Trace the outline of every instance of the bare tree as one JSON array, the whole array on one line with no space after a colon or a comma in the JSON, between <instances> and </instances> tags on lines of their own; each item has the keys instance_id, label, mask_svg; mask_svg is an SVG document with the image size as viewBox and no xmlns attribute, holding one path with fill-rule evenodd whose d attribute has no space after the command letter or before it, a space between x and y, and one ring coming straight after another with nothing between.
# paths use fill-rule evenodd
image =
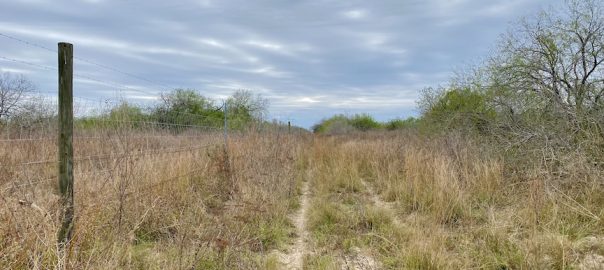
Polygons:
<instances>
[{"instance_id":1,"label":"bare tree","mask_svg":"<svg viewBox=\"0 0 604 270\"><path fill-rule=\"evenodd\" d=\"M603 6L599 1L589 0L569 0L566 12L543 13L532 21L525 21L507 37L502 48L502 55L493 61L498 69L499 81L505 81L508 89L526 97L535 105L553 112L558 113L575 123L580 122L587 115L592 115L601 109L604 104L604 19Z\"/></svg>"},{"instance_id":2,"label":"bare tree","mask_svg":"<svg viewBox=\"0 0 604 270\"><path fill-rule=\"evenodd\" d=\"M248 90L240 89L233 93L232 97L228 98L229 109L232 113L241 115L245 115L257 119L263 119L265 115L269 105L269 101L265 98L264 98L259 94L255 95L252 91Z\"/></svg>"},{"instance_id":3,"label":"bare tree","mask_svg":"<svg viewBox=\"0 0 604 270\"><path fill-rule=\"evenodd\" d=\"M34 85L26 77L22 75L18 75L14 76L10 73L2 73L0 76L0 120L5 120L13 114L19 107L21 103L25 98L27 94L33 91Z\"/></svg>"}]
</instances>

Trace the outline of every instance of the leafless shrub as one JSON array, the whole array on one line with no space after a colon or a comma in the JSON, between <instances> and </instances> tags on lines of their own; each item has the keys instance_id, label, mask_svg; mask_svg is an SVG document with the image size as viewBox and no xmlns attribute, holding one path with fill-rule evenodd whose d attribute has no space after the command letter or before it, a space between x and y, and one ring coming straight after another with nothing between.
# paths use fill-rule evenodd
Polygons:
<instances>
[{"instance_id":1,"label":"leafless shrub","mask_svg":"<svg viewBox=\"0 0 604 270\"><path fill-rule=\"evenodd\" d=\"M0 120L6 121L15 111L19 109L20 104L24 101L28 93L32 92L34 90L34 86L32 82L28 80L25 76L21 75L13 75L10 73L2 73L0 76Z\"/></svg>"}]
</instances>

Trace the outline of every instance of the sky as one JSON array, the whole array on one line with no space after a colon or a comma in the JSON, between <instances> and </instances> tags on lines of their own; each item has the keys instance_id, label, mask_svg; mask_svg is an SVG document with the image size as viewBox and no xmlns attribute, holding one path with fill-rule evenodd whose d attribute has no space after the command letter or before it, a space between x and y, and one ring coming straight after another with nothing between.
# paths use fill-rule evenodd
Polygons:
<instances>
[{"instance_id":1,"label":"sky","mask_svg":"<svg viewBox=\"0 0 604 270\"><path fill-rule=\"evenodd\" d=\"M125 99L134 103L152 102L160 93L176 88L194 88L203 95L220 101L239 89L247 89L270 100L269 118L287 121L299 126L308 127L333 114L370 113L379 120L417 116L416 102L423 87L445 85L458 70L490 55L496 47L499 37L521 18L560 4L564 0L324 0L304 1L282 0L185 0L179 1L149 0L0 0L0 71L23 74L34 83L39 92L55 96L57 91L56 50L58 41L74 44L74 95L83 100Z\"/></svg>"}]
</instances>

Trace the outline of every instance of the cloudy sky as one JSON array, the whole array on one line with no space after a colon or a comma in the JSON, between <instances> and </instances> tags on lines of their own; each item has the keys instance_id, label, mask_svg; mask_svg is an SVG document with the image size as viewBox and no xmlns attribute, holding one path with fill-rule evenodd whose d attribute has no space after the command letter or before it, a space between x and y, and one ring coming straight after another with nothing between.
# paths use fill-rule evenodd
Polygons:
<instances>
[{"instance_id":1,"label":"cloudy sky","mask_svg":"<svg viewBox=\"0 0 604 270\"><path fill-rule=\"evenodd\" d=\"M34 82L41 93L56 93L56 45L60 40L74 43L76 78L74 92L77 97L94 100L120 97L136 102L143 102L170 88L194 88L210 98L221 99L238 89L249 89L270 99L270 117L284 120L291 119L295 124L308 127L325 117L338 113L370 113L380 120L415 115L415 102L422 88L446 83L453 71L486 56L495 46L498 37L517 19L558 4L564 0L323 0L305 1L283 0L188 0L176 1L154 0L2 0L0 7L0 71L23 73Z\"/></svg>"}]
</instances>

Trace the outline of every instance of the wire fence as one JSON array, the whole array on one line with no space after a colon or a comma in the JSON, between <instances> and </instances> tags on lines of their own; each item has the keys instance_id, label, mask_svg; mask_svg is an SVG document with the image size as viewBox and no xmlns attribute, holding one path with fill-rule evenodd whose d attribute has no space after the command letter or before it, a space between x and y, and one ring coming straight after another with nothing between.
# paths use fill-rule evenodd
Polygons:
<instances>
[{"instance_id":1,"label":"wire fence","mask_svg":"<svg viewBox=\"0 0 604 270\"><path fill-rule=\"evenodd\" d=\"M218 106L206 113L193 113L182 111L165 112L158 109L161 100L158 94L172 88L162 83L98 62L75 56L74 60L110 72L119 74L150 86L142 89L76 71L73 76L75 80L73 102L74 117L73 144L74 151L73 166L76 194L80 189L96 187L98 192L107 187L123 187L120 192L130 195L147 192L155 187L203 172L208 165L203 163L209 152L225 149L229 126L240 125L243 120L231 119L227 122L228 117L226 105ZM22 109L21 113L8 119L0 119L0 197L27 201L41 193L55 190L58 183L58 165L59 161L58 144L58 100L55 95L27 97L30 107ZM55 75L58 68L42 64L37 61L0 55L1 60ZM56 57L57 50L0 32L0 37L16 42L24 46L45 51L49 57ZM92 95L79 91L78 86L84 83L106 87ZM143 93L149 102L142 102L123 93ZM124 182L132 183L123 188Z\"/></svg>"},{"instance_id":2,"label":"wire fence","mask_svg":"<svg viewBox=\"0 0 604 270\"><path fill-rule=\"evenodd\" d=\"M175 118L173 122L166 122L131 120L126 116L113 116L113 120L89 117L77 118L74 127L74 155L73 162L75 178L78 185L83 177L87 181L99 181L106 177L120 175L125 169L117 163L129 163L130 169L143 167L158 168L186 157L192 165L196 157L210 149L222 148L224 144L223 135L225 127L204 125L182 124L200 118L193 115ZM21 125L10 123L4 125L0 138L0 182L4 187L0 191L5 196L35 192L40 184L56 182L58 158L57 145L57 121L55 116L35 124ZM199 171L193 166L189 166L183 174ZM163 181L162 177L156 177L149 185ZM113 181L120 181L114 177Z\"/></svg>"},{"instance_id":3,"label":"wire fence","mask_svg":"<svg viewBox=\"0 0 604 270\"><path fill-rule=\"evenodd\" d=\"M102 63L75 55L73 61L97 68L98 72L83 73L76 67L74 71L73 103L74 117L73 145L74 151L73 166L76 194L79 189L95 187L101 192L108 186L116 186L125 181L138 181L127 193L143 192L159 184L201 173L207 165L198 162L207 161L207 155L220 149L227 149L228 137L240 136L250 118L238 118L228 111L227 104L212 105L202 113L162 110L162 93L175 88L163 83ZM58 139L58 98L54 92L41 95L25 97L25 108L9 119L0 119L0 197L29 200L37 194L55 190L58 185ZM41 59L25 59L0 54L0 61L37 70L49 76L55 76L59 68L45 64ZM56 60L58 50L1 32L0 37L26 47L44 52L43 57ZM134 87L132 83L118 82L107 79L112 72L143 84L144 88ZM274 125L278 132L289 132L289 127ZM90 86L102 87L90 92ZM260 131L265 127L255 126L255 131ZM82 91L84 83L89 91ZM95 183L106 183L99 187Z\"/></svg>"}]
</instances>

